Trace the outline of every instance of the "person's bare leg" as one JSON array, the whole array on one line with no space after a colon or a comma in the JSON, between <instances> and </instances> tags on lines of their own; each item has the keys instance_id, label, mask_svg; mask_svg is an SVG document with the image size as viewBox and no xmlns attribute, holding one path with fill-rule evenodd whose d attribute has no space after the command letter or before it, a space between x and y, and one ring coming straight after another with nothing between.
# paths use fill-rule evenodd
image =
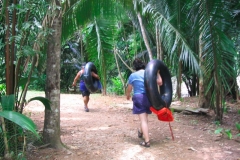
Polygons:
<instances>
[{"instance_id":1,"label":"person's bare leg","mask_svg":"<svg viewBox=\"0 0 240 160\"><path fill-rule=\"evenodd\" d=\"M83 97L84 105L85 106L88 108L89 96L85 96Z\"/></svg>"},{"instance_id":2,"label":"person's bare leg","mask_svg":"<svg viewBox=\"0 0 240 160\"><path fill-rule=\"evenodd\" d=\"M149 142L150 139L149 138L148 122L148 114L146 113L141 113L143 114L139 114L140 124L141 128L140 126L140 132L142 132L144 136L145 142Z\"/></svg>"},{"instance_id":3,"label":"person's bare leg","mask_svg":"<svg viewBox=\"0 0 240 160\"><path fill-rule=\"evenodd\" d=\"M89 109L88 108L89 96L84 96L83 98L85 110L88 111Z\"/></svg>"}]
</instances>

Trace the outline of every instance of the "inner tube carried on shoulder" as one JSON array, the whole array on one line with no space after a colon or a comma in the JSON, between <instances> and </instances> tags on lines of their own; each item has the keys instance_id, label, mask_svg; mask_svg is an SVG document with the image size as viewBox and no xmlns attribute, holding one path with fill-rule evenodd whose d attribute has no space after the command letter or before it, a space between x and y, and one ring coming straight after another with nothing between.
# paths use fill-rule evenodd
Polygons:
<instances>
[{"instance_id":1,"label":"inner tube carried on shoulder","mask_svg":"<svg viewBox=\"0 0 240 160\"><path fill-rule=\"evenodd\" d=\"M95 66L92 62L88 62L85 66L83 77L86 86L89 91L90 92L92 93L97 91L99 87L97 86L99 86L99 82L98 82L99 80L93 77L92 76L91 72L93 72L97 74L97 70Z\"/></svg>"},{"instance_id":2,"label":"inner tube carried on shoulder","mask_svg":"<svg viewBox=\"0 0 240 160\"><path fill-rule=\"evenodd\" d=\"M147 96L149 100L152 105L152 107L156 109L157 110L159 110L165 107L169 108L171 104L172 100L172 85L171 76L169 71L165 64L162 61L158 60L151 60L147 65L145 69L144 78L144 83L146 91ZM163 83L161 87L160 85L160 92L159 94L158 88L157 81L156 83L158 69L159 71L160 69L160 73Z\"/></svg>"}]
</instances>

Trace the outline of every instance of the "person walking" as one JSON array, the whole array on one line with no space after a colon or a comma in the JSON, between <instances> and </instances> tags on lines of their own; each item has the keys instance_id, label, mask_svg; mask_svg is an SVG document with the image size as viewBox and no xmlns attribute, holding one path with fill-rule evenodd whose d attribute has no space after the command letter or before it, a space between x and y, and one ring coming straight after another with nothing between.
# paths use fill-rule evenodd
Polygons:
<instances>
[{"instance_id":1,"label":"person walking","mask_svg":"<svg viewBox=\"0 0 240 160\"><path fill-rule=\"evenodd\" d=\"M139 118L140 122L140 127L138 130L138 137L141 138L144 136L144 141L140 143L140 145L146 147L150 147L149 129L148 124L148 114L151 114L150 108L151 104L148 99L144 85L144 80L145 64L138 58L136 58L133 62L133 66L136 71L130 75L128 79L128 83L126 91L126 96L127 100L130 100L132 89L133 91L133 95L132 99L133 103L133 108L132 110L133 114L137 114ZM157 80L158 81L156 81L158 85L162 85L162 79L158 71Z\"/></svg>"},{"instance_id":2,"label":"person walking","mask_svg":"<svg viewBox=\"0 0 240 160\"><path fill-rule=\"evenodd\" d=\"M84 110L87 112L89 112L88 104L90 99L90 93L86 86L84 81L83 78L84 71L86 63L83 63L81 67L81 69L77 74L74 79L72 86L76 86L76 84L79 78L80 78L80 90L83 98L84 106ZM91 71L92 76L96 78L96 79L100 79L100 78L96 73L92 72Z\"/></svg>"}]
</instances>

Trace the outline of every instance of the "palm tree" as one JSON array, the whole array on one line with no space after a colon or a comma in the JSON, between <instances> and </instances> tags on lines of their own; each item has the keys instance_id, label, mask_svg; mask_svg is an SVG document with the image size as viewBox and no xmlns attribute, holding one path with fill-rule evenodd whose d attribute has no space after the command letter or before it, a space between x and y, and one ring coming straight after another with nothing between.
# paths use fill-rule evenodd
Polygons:
<instances>
[{"instance_id":1,"label":"palm tree","mask_svg":"<svg viewBox=\"0 0 240 160\"><path fill-rule=\"evenodd\" d=\"M8 131L5 135L4 139L11 137L8 142L6 141L5 145L12 143L10 148L7 147L6 154L11 151L15 154L14 156L18 155L19 150L19 146L17 138L22 131L16 124L20 125L29 130L30 130L37 135L35 125L30 119L21 114L23 110L24 104L26 101L26 94L28 86L32 77L32 72L34 72L35 66L37 63L37 56L42 55L39 51L37 46L42 46L44 39L40 39L35 35L46 33L40 29L39 22L46 7L45 1L32 2L24 1L19 1L15 0L11 1L5 0L0 2L2 7L1 10L0 20L6 22L4 26L1 25L2 28L6 27L6 32L1 32L1 38L4 34L5 38L5 42L1 43L1 47L0 49L2 52L3 46L5 47L5 59L6 72L0 72L6 74L6 79L7 96L1 98L2 103L1 106L1 116L11 121L11 122L1 119L2 123L7 122L5 126ZM29 63L31 66L30 72L26 73ZM41 8L41 11L36 10L37 7ZM20 87L22 87L22 91L20 91ZM5 81L1 81L1 84ZM1 60L4 60L2 57ZM3 75L0 77L4 77Z\"/></svg>"},{"instance_id":2,"label":"palm tree","mask_svg":"<svg viewBox=\"0 0 240 160\"><path fill-rule=\"evenodd\" d=\"M218 0L211 1L200 0L202 1L194 1L190 3L188 1L184 1L184 8L181 8L182 11L186 10L188 14L188 8L192 8L189 14L190 19L189 23L194 24L190 30L193 30L195 34L196 42L201 43L199 49L197 47L194 52L191 48L196 48L195 47L188 44L192 44L185 38L187 34L185 34L186 30L181 30L188 26L178 28L180 23L173 23L179 21L174 21L174 12L179 18L179 10L171 6L175 3L164 3L166 10L169 10L169 16L159 8L156 1L146 1L142 0L141 2L145 7L145 11L152 14L154 18L159 24L161 29L161 33L160 37L166 41L162 43L170 57L176 57L177 48L181 47L181 53L177 59L183 62L183 65L191 67L192 72L201 73L198 67L198 62L195 58L197 54L198 50L201 52L202 57L198 57L203 59L202 65L204 69L203 72L204 79L207 80L208 85L204 86L205 90L205 98L208 94L212 95L211 100L216 99L212 103L215 108L217 121L222 119L222 104L224 96L231 86L227 83L230 77L235 77L234 68L229 64L235 64L236 53L232 41L227 37L225 33L229 28L226 21L229 17L229 13L226 12L227 5ZM209 100L208 104L210 104Z\"/></svg>"},{"instance_id":3,"label":"palm tree","mask_svg":"<svg viewBox=\"0 0 240 160\"><path fill-rule=\"evenodd\" d=\"M66 41L67 37L77 31L80 27L83 28L84 42L85 46L84 47L86 52L88 53L87 56L88 59L85 59L85 61L91 61L99 68L101 80L103 83L103 94L106 94L106 88L107 72L106 68L108 68L112 61L114 57L113 50L113 44L117 26L116 17L113 13L116 13L112 8L114 1L109 3L105 0L93 1L70 1L73 3L70 5L75 7L68 8L67 2L63 5L66 6L66 10L63 15L63 40ZM79 16L75 18L76 15L80 15Z\"/></svg>"},{"instance_id":4,"label":"palm tree","mask_svg":"<svg viewBox=\"0 0 240 160\"><path fill-rule=\"evenodd\" d=\"M223 96L229 91L230 87L228 81L230 77L235 77L234 70L231 64L235 64L236 50L235 52L234 46L231 40L227 37L225 33L229 28L227 21L228 18L230 18L229 13L227 13L225 7L227 6L219 0L209 1L202 0L200 1L194 1L192 11L198 11L194 17L197 24L199 28L198 34L201 35L200 40L201 44L200 47L202 63L204 67L203 74L205 82L204 84L209 84L204 86L205 90L205 95L212 95L211 99L215 101L211 101L214 107L216 114L216 120L221 120L222 118L223 102L225 97ZM198 100L202 102L202 99ZM209 104L211 102L206 102Z\"/></svg>"},{"instance_id":5,"label":"palm tree","mask_svg":"<svg viewBox=\"0 0 240 160\"><path fill-rule=\"evenodd\" d=\"M2 11L6 11L1 16L1 20L3 21L5 20L8 25L4 25L7 27L5 34L4 32L0 33L5 35L5 42L2 44L5 45L5 60L6 72L0 72L6 74L6 82L7 94L14 94L16 98L16 103L15 110L21 113L23 109L23 105L25 101L26 89L32 77L30 73L28 78L26 78L26 71L30 63L35 61L32 58L36 56L41 56L41 52L36 50L36 44L42 46L44 39L35 38L37 34L46 34L46 32L42 31L39 26L39 19L40 21L45 10L46 4L44 1L39 1L37 4L33 2L29 3L25 1L18 2L19 4L15 1L3 1L3 6ZM19 88L23 86L23 90L20 93ZM32 72L35 67L35 63L32 66ZM39 7L42 10L38 12ZM21 12L19 11L21 8ZM29 80L29 82L26 81Z\"/></svg>"},{"instance_id":6,"label":"palm tree","mask_svg":"<svg viewBox=\"0 0 240 160\"><path fill-rule=\"evenodd\" d=\"M166 13L163 14L158 11L158 8L154 7L157 5L142 1L140 1L140 3L129 1L124 1L121 3L110 3L109 5L103 6L99 5L105 10L107 14L100 14L103 16L112 17L112 15L120 15L115 13L120 11L116 9L116 5L122 5L127 13L133 9L134 9L134 5L137 6L143 6L141 10L145 11L154 16L152 19L155 19L156 24L163 30L160 38L168 41L162 42L164 46L168 52L170 57L174 57L174 54L176 49L174 43L175 41L175 44L180 42L183 45L182 50L184 54L181 54L180 57L185 64L192 67L197 73L198 69L198 64L195 58L194 52L188 46L186 41L183 36L169 21L169 17L165 17ZM94 9L100 7L93 7L92 1L82 1L74 3L74 8L66 9L66 12L64 13L63 28L68 27L67 32L63 32L63 39L66 39L67 35L72 33L78 29L78 26L84 25L84 22L88 22L85 20L87 19L84 13L88 12L89 19L90 20L97 19L99 12ZM101 3L105 4L106 0L102 1L99 0L97 4L101 4ZM112 10L108 11L110 4L114 5L111 6ZM98 52L102 50L97 49L99 58L100 52ZM88 11L85 10L86 7L82 6L88 6ZM145 42L151 41L149 38L147 41L145 37ZM170 32L163 31L171 29ZM138 19L141 18L138 12ZM80 15L76 18L74 16L76 15ZM144 31L143 27L138 27L140 28ZM146 45L149 51L149 45ZM149 52L150 56L151 59L151 52ZM101 45L96 48L102 47ZM95 13L97 16L93 16ZM115 39L111 37L110 39ZM134 15L137 17L137 14ZM106 88L104 83L103 87L104 86ZM115 1L110 1L113 2ZM97 9L100 10L102 9ZM125 10L120 10L123 11ZM96 43L99 44L101 43ZM96 56L96 51L95 54Z\"/></svg>"}]
</instances>

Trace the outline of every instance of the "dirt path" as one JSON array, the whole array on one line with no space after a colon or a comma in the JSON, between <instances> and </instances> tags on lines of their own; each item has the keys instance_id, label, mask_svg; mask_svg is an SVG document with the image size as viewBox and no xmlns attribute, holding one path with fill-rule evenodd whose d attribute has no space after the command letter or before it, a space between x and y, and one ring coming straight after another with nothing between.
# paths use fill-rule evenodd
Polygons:
<instances>
[{"instance_id":1,"label":"dirt path","mask_svg":"<svg viewBox=\"0 0 240 160\"><path fill-rule=\"evenodd\" d=\"M142 140L137 137L138 118L132 114L131 109L132 102L125 99L125 97L103 96L96 94L91 95L90 105L89 103L90 112L84 112L83 108L82 97L78 94L61 94L61 137L62 141L69 149L59 151L50 148L40 149L36 147L29 149L28 160L44 159L55 160L88 160L92 159L97 160L107 160L111 159L118 160L194 160L240 160L240 142L234 138L228 141L227 137L214 134L216 127L210 116L185 115L181 113L174 113L175 120L171 124L175 140L172 139L168 123L158 121L156 115L153 114L149 116L150 136L151 147L147 149L138 145ZM26 106L25 110L26 114L31 115L31 117L37 125L40 132L43 128L44 109L41 103L34 101ZM197 104L193 101L191 102L186 102L183 104L193 106ZM237 134L236 129L232 128L233 135Z\"/></svg>"}]
</instances>

